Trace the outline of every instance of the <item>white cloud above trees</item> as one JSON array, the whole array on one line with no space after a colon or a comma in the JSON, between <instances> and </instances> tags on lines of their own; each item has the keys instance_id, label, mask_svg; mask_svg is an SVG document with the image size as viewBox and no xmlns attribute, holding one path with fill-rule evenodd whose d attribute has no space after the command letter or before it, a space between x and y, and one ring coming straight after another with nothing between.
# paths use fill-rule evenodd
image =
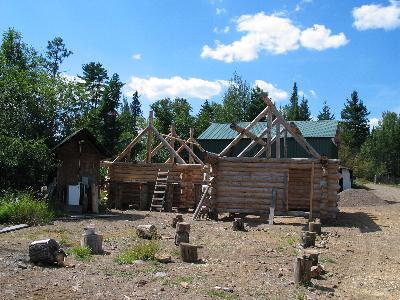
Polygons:
<instances>
[{"instance_id":1,"label":"white cloud above trees","mask_svg":"<svg viewBox=\"0 0 400 300\"><path fill-rule=\"evenodd\" d=\"M201 56L203 58L210 58L228 63L235 61L252 61L258 58L260 52L265 52L277 55L282 54L299 49L302 46L310 49L321 50L343 46L348 42L344 33L333 35L330 30L323 25L316 24L312 27L302 31L300 27L295 25L290 19L279 14L265 15L264 11L253 15L242 15L236 21L236 30L245 34L240 39L228 44L224 44L216 40L214 49L208 45L203 45Z\"/></svg>"},{"instance_id":2,"label":"white cloud above trees","mask_svg":"<svg viewBox=\"0 0 400 300\"><path fill-rule=\"evenodd\" d=\"M263 91L268 92L269 97L275 102L283 101L287 99L288 95L289 94L285 91L278 88L271 83L263 81L264 80L255 80L254 86L257 86L263 90Z\"/></svg>"},{"instance_id":3,"label":"white cloud above trees","mask_svg":"<svg viewBox=\"0 0 400 300\"><path fill-rule=\"evenodd\" d=\"M358 30L381 29L388 30L392 30L400 27L400 1L390 1L389 5L385 6L378 4L374 4L364 5L357 7L353 9L353 15L354 19L353 26Z\"/></svg>"}]
</instances>

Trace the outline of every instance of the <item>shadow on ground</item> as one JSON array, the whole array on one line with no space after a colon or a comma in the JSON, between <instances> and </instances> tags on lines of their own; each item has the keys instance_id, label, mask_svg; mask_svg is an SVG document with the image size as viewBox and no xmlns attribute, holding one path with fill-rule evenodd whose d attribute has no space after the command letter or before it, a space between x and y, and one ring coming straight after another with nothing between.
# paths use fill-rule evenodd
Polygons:
<instances>
[{"instance_id":1,"label":"shadow on ground","mask_svg":"<svg viewBox=\"0 0 400 300\"><path fill-rule=\"evenodd\" d=\"M120 220L129 221L134 221L138 220L143 219L147 216L139 214L135 214L134 212L129 211L123 212L125 213L119 212L114 212L113 210L113 212L105 214L86 214L74 215L57 218L56 220L66 222L76 222L84 220L96 219L100 219L106 221L112 222L113 221L122 221Z\"/></svg>"},{"instance_id":2,"label":"shadow on ground","mask_svg":"<svg viewBox=\"0 0 400 300\"><path fill-rule=\"evenodd\" d=\"M360 232L363 233L382 231L381 227L374 221L378 219L371 214L363 212L339 212L336 220L333 220L326 223L329 226L340 227L359 228Z\"/></svg>"}]
</instances>

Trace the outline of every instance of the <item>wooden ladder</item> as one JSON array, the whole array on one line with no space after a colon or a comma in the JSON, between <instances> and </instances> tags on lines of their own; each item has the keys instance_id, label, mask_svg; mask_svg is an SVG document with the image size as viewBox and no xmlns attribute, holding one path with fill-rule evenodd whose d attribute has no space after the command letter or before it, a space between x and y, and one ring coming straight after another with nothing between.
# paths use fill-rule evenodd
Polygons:
<instances>
[{"instance_id":1,"label":"wooden ladder","mask_svg":"<svg viewBox=\"0 0 400 300\"><path fill-rule=\"evenodd\" d=\"M165 200L168 180L169 170L165 171L158 170L157 178L155 186L151 204L150 211L156 210L157 211L162 211L164 207Z\"/></svg>"}]
</instances>

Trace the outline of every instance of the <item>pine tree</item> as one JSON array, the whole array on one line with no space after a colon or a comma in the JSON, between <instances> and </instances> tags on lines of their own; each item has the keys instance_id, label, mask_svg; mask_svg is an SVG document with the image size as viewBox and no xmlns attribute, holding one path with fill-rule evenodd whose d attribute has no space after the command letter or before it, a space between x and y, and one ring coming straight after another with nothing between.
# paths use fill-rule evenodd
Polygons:
<instances>
[{"instance_id":1,"label":"pine tree","mask_svg":"<svg viewBox=\"0 0 400 300\"><path fill-rule=\"evenodd\" d=\"M355 155L359 150L361 146L365 141L369 135L369 125L367 115L368 117L369 113L367 109L362 100L359 100L357 91L353 91L351 95L351 100L347 99L347 101L344 108L341 112L341 116L342 120L341 125L342 129L341 140L344 146L349 148L351 155Z\"/></svg>"},{"instance_id":2,"label":"pine tree","mask_svg":"<svg viewBox=\"0 0 400 300\"><path fill-rule=\"evenodd\" d=\"M133 92L132 101L130 107L130 109L132 117L132 123L133 131L135 134L136 135L138 131L138 121L141 116L142 118L141 102L140 104L139 96L137 91L136 90L134 94Z\"/></svg>"},{"instance_id":3,"label":"pine tree","mask_svg":"<svg viewBox=\"0 0 400 300\"><path fill-rule=\"evenodd\" d=\"M83 76L77 76L84 81L83 85L84 85L86 91L87 91L90 102L88 104L88 110L93 108L97 108L100 102L101 98L103 94L105 81L108 79L107 71L102 65L101 63L90 62L89 64L84 64L82 68L83 70Z\"/></svg>"},{"instance_id":4,"label":"pine tree","mask_svg":"<svg viewBox=\"0 0 400 300\"><path fill-rule=\"evenodd\" d=\"M266 106L263 100L263 96L268 96L268 93L263 91L262 89L257 86L251 90L250 102L248 106L247 113L246 121L252 121Z\"/></svg>"},{"instance_id":5,"label":"pine tree","mask_svg":"<svg viewBox=\"0 0 400 300\"><path fill-rule=\"evenodd\" d=\"M198 114L196 118L195 134L196 136L200 134L206 130L211 124L211 123L215 121L215 113L212 107L208 101L207 99L202 105Z\"/></svg>"},{"instance_id":6,"label":"pine tree","mask_svg":"<svg viewBox=\"0 0 400 300\"><path fill-rule=\"evenodd\" d=\"M306 99L305 98L303 94L302 100L299 107L299 115L297 120L304 121L310 121L311 119L311 113L308 104L308 100Z\"/></svg>"},{"instance_id":7,"label":"pine tree","mask_svg":"<svg viewBox=\"0 0 400 300\"><path fill-rule=\"evenodd\" d=\"M286 120L293 121L299 120L300 116L299 112L298 95L298 91L297 84L298 83L294 82L293 89L289 104L284 106L282 110L283 115Z\"/></svg>"},{"instance_id":8,"label":"pine tree","mask_svg":"<svg viewBox=\"0 0 400 300\"><path fill-rule=\"evenodd\" d=\"M103 144L112 154L116 154L117 145L119 140L122 129L118 119L118 108L120 104L121 90L124 84L120 80L118 74L113 74L112 78L110 79L105 87L99 111L100 122L99 135L100 140Z\"/></svg>"},{"instance_id":9,"label":"pine tree","mask_svg":"<svg viewBox=\"0 0 400 300\"><path fill-rule=\"evenodd\" d=\"M322 109L323 110L319 112L318 117L317 115L318 120L334 120L335 117L334 114L331 114L330 109L326 102L327 101L324 101Z\"/></svg>"},{"instance_id":10,"label":"pine tree","mask_svg":"<svg viewBox=\"0 0 400 300\"><path fill-rule=\"evenodd\" d=\"M61 37L57 37L52 40L53 41L48 41L47 49L46 53L47 59L47 64L46 66L52 76L55 77L59 72L59 70L60 66L65 59L66 58L73 54L73 52L67 49L63 40Z\"/></svg>"}]
</instances>

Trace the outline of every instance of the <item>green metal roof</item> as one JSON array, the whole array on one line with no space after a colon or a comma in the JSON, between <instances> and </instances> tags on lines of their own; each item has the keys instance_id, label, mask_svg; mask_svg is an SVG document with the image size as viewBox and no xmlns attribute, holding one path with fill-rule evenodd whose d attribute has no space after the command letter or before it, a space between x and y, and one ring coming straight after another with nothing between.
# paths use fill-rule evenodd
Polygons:
<instances>
[{"instance_id":1,"label":"green metal roof","mask_svg":"<svg viewBox=\"0 0 400 300\"><path fill-rule=\"evenodd\" d=\"M335 137L339 121L335 120L326 120L324 121L293 121L300 130L304 137L327 137L331 138ZM238 134L236 131L231 129L229 123L213 123L196 139L201 140L209 140L234 139ZM266 127L268 122L258 122L250 131L258 136ZM238 125L243 128L245 128L251 122L239 122ZM274 130L273 133L274 136Z\"/></svg>"}]
</instances>

